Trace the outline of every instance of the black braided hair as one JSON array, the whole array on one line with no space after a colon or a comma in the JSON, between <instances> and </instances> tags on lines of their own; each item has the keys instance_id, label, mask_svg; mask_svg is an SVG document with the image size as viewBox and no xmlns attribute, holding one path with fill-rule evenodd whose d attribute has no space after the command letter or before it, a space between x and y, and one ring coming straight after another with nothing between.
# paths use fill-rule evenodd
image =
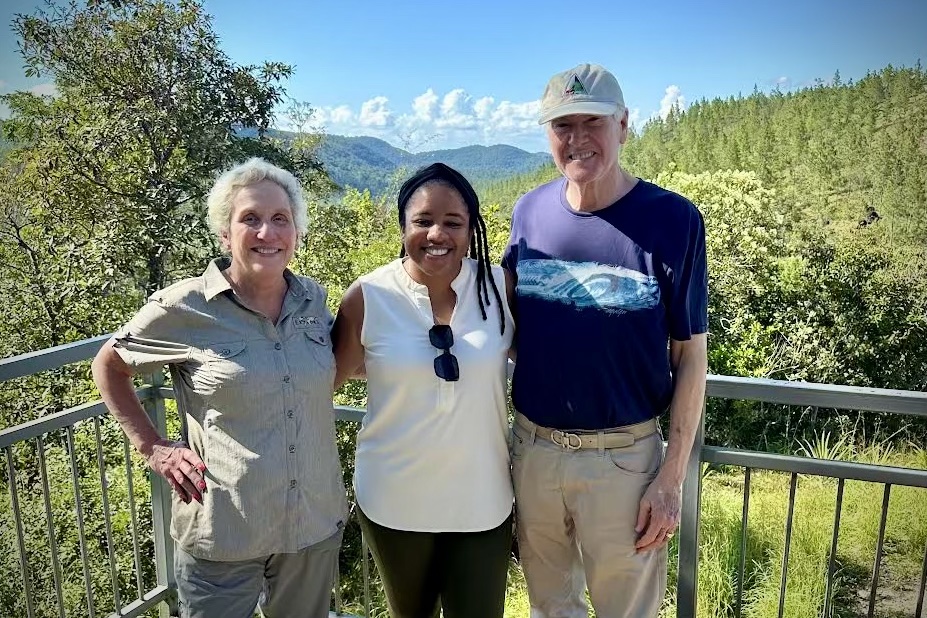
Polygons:
<instances>
[{"instance_id":1,"label":"black braided hair","mask_svg":"<svg viewBox=\"0 0 927 618\"><path fill-rule=\"evenodd\" d=\"M420 188L431 185L442 185L457 191L467 208L469 216L469 227L472 233L469 251L469 256L477 261L477 295L483 320L487 319L486 306L491 305L489 290L491 286L497 304L500 320L500 333L505 334L505 317L502 297L492 277L486 226L479 209L479 199L473 187L461 173L442 163L434 163L415 172L400 188L397 201L399 224L401 229L405 230L405 209L413 194ZM400 258L405 256L404 245L400 251Z\"/></svg>"}]
</instances>

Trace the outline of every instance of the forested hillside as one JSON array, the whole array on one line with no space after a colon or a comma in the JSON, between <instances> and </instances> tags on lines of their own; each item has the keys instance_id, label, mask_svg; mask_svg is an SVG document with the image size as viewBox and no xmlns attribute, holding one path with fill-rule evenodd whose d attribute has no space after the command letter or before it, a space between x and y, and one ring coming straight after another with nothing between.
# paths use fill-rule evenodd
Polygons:
<instances>
[{"instance_id":1,"label":"forested hillside","mask_svg":"<svg viewBox=\"0 0 927 618\"><path fill-rule=\"evenodd\" d=\"M732 169L753 171L764 185L776 189L781 211L794 220L815 220L818 224L857 223L877 212L880 228L890 228L893 238L927 243L927 74L921 67L895 68L890 66L872 72L857 82L844 82L837 73L831 82L793 92L754 93L747 97L700 101L681 113L674 109L665 120L652 120L625 148L623 158L629 167L646 178L664 171L695 173Z\"/></svg>"},{"instance_id":2,"label":"forested hillside","mask_svg":"<svg viewBox=\"0 0 927 618\"><path fill-rule=\"evenodd\" d=\"M380 196L395 188L397 177L436 161L441 161L459 170L476 184L502 182L515 176L532 173L552 164L548 153L530 153L516 147L502 144L490 146L474 145L452 149L412 152L396 147L381 139L368 136L349 136L318 134L310 137L316 156L339 191L351 188L362 191L369 190L373 196ZM285 146L308 138L307 133L270 129L263 134ZM304 117L311 108L307 103L296 103L287 113L289 119ZM235 131L238 138L256 138L259 133L257 129L241 127Z\"/></svg>"},{"instance_id":3,"label":"forested hillside","mask_svg":"<svg viewBox=\"0 0 927 618\"><path fill-rule=\"evenodd\" d=\"M343 188L352 187L361 190L369 189L375 196L389 189L390 183L396 173L405 170L410 171L437 161L444 162L459 170L474 182L485 182L507 178L518 174L529 173L550 162L549 155L542 153L532 153L507 145L482 146L476 145L453 149L412 153L392 146L386 142L372 137L347 137L335 135L324 135L318 154L334 182Z\"/></svg>"},{"instance_id":4,"label":"forested hillside","mask_svg":"<svg viewBox=\"0 0 927 618\"><path fill-rule=\"evenodd\" d=\"M241 67L225 56L202 5L193 0L178 4L146 0L67 6L46 16L20 18L13 27L30 74L55 80L56 98L19 92L1 97L12 113L1 125L5 141L0 159L0 312L0 355L10 356L109 332L124 322L153 290L199 271L218 249L204 222L204 195L218 172L251 155L261 155L299 175L310 198L311 231L291 267L324 283L333 309L352 280L398 255L400 240L390 191L337 190L336 163L324 155L338 140L307 133L285 136L270 133L291 67L281 61ZM796 91L706 101L647 124L628 143L621 157L630 171L679 191L697 203L706 221L710 284L710 372L721 374L927 391L927 76L919 68L880 68L857 82L835 81ZM708 435L711 442L793 453L800 440L838 431L848 443L925 444L925 426L847 412L712 402L708 409ZM498 258L507 242L510 208L520 194L558 174L539 154L534 164L510 147L475 147L394 159L395 149L373 138L351 138L358 147L345 167L402 169L439 158L459 167L478 182L492 256ZM85 363L6 383L0 389L0 428L5 428L97 398ZM55 598L48 564L39 475L17 477L38 598ZM0 510L0 615L24 615L9 507ZM61 551L76 565L80 555L69 503L59 495ZM342 585L347 597L358 598L357 533L347 534ZM64 438L55 434L46 444L51 477L65 483L70 474ZM74 567L63 585L70 615L82 613L82 577ZM7 452L19 467L34 466L38 447L31 441ZM364 405L364 385L355 381L336 394L339 402ZM351 477L353 434L342 429L339 437L346 479ZM105 565L102 523L87 531L95 558ZM399 176L373 171L355 176L385 187L396 186ZM75 429L77 441L91 454L97 439L86 423ZM92 486L97 464L87 455L74 472ZM100 522L100 493L88 490L83 507ZM113 471L107 482L115 496L127 493L124 472ZM92 572L93 589L106 593L109 575L103 567ZM111 430L103 439L118 460L122 449L119 432ZM131 565L119 565L119 587L133 589ZM114 523L128 547L125 516ZM147 488L140 482L134 489L144 504ZM153 578L153 565L145 564L145 578ZM55 615L44 605L35 615ZM10 495L3 479L0 494Z\"/></svg>"}]
</instances>

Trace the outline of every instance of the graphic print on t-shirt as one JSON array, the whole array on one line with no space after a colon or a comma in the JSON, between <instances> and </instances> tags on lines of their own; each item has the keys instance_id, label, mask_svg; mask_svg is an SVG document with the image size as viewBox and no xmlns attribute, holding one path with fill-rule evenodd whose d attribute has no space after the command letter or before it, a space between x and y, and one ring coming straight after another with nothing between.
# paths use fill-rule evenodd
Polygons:
<instances>
[{"instance_id":1,"label":"graphic print on t-shirt","mask_svg":"<svg viewBox=\"0 0 927 618\"><path fill-rule=\"evenodd\" d=\"M594 308L610 313L621 313L652 308L660 303L660 289L656 278L628 268L591 262L574 262L551 259L525 259L517 263L517 294L551 301L555 301L580 308Z\"/></svg>"}]
</instances>

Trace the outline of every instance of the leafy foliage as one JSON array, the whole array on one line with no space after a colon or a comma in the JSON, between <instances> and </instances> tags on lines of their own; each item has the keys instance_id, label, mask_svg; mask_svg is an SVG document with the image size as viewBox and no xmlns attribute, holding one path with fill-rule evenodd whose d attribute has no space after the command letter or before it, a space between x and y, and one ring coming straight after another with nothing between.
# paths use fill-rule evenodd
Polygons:
<instances>
[{"instance_id":1,"label":"leafy foliage","mask_svg":"<svg viewBox=\"0 0 927 618\"><path fill-rule=\"evenodd\" d=\"M237 66L221 51L204 9L196 2L172 3L150 0L129 3L97 3L81 9L73 2L62 9L53 5L37 16L19 16L13 23L28 74L53 76L59 94L51 99L20 92L3 97L13 116L3 127L8 137L21 146L9 154L7 165L19 167L19 174L38 176L33 182L51 181L45 192L54 197L55 212L44 215L57 218L65 230L92 221L92 229L81 229L81 239L92 239L100 251L100 268L142 284L148 294L177 277L197 271L204 258L202 247L213 248L203 218L202 200L217 171L246 156L259 154L286 163L311 185L323 175L317 160L293 158L288 152L260 136L271 124L274 106L284 99L281 83L293 70L283 63L266 63L261 67ZM256 128L259 138L239 138L235 131L243 126Z\"/></svg>"},{"instance_id":2,"label":"leafy foliage","mask_svg":"<svg viewBox=\"0 0 927 618\"><path fill-rule=\"evenodd\" d=\"M12 25L29 75L54 78L57 94L50 98L20 92L2 97L12 116L3 122L4 153L0 163L0 195L4 210L0 225L0 302L6 318L0 326L0 345L6 357L111 331L129 317L149 293L178 278L200 271L217 249L204 222L204 196L218 172L249 156L262 156L296 173L313 196L325 195L333 186L314 153L318 141L307 136L287 144L266 137L276 107L285 97L282 82L293 70L283 63L237 66L222 51L201 3L135 0L128 2L52 3L34 15L18 15ZM86 612L89 603L97 614L114 610L114 584L123 599L135 597L128 517L125 512L127 488L121 431L111 421L102 431L103 472L96 463L97 436L87 423L74 427L74 466L63 438L49 433L43 453L51 483L51 521L64 576L61 583L66 614ZM57 615L37 448L27 443L13 449L31 584L42 600L36 615ZM4 383L0 389L3 426L20 424L97 398L85 364ZM8 558L0 571L0 608L4 615L25 615L11 508L3 508L2 543ZM144 563L138 567L148 589L152 584L151 507L140 518ZM86 543L81 546L74 518L72 472L81 491ZM141 510L149 504L145 468L135 459L137 502ZM103 486L108 487L113 537L104 528ZM108 555L114 543L118 545L117 582L111 582ZM89 571L84 582L82 555L88 555ZM3 496L12 488L4 480Z\"/></svg>"},{"instance_id":3,"label":"leafy foliage","mask_svg":"<svg viewBox=\"0 0 927 618\"><path fill-rule=\"evenodd\" d=\"M857 83L843 81L837 73L832 82L791 92L755 93L747 97L699 101L683 112L676 110L664 119L652 119L626 145L622 159L633 171L646 178L653 178L662 171L673 170L691 173L736 169L755 172L764 185L777 187L785 213L822 224L836 220L857 224L870 206L881 216L880 227L890 227L892 239L897 245L909 241L923 248L927 242L927 73L918 65L912 68L889 67L869 73Z\"/></svg>"},{"instance_id":4,"label":"leafy foliage","mask_svg":"<svg viewBox=\"0 0 927 618\"><path fill-rule=\"evenodd\" d=\"M136 0L55 6L13 22L29 72L55 78L56 97L16 93L3 97L13 116L2 123L0 253L0 301L6 320L0 324L0 344L4 357L108 332L125 321L152 290L200 270L217 249L204 224L203 197L217 172L246 157L259 154L296 173L310 193L310 232L292 267L326 285L333 312L350 282L398 255L399 237L393 199L399 183L415 167L438 158L461 169L479 188L492 259L498 260L506 243L512 203L524 192L559 175L545 155L535 159L502 147L461 149L413 156L372 138L325 138L310 131L308 104L294 104L289 113L297 134L272 132L273 110L286 99L281 83L293 70L281 62L246 67L233 64L221 50L201 3ZM649 123L628 143L622 158L630 170L690 197L706 218L710 284L710 369L714 373L927 391L927 191L927 78L922 70L886 68L854 84L840 81L795 92L704 102ZM105 484L95 457L96 437L89 422L75 428L75 471L89 520L90 585L99 612L108 611L112 589L107 562L110 542L128 556L127 486L120 431L110 421L102 427ZM747 447L789 448L801 439L809 450L816 436L839 436L851 426L870 439L888 434L923 445L927 428L880 418L855 422L847 412L710 402L708 424L710 440ZM84 363L5 383L0 390L3 426L18 424L96 398ZM52 485L53 530L68 577L63 592L68 613L85 603L66 438L49 434L43 451ZM35 588L52 599L53 591L36 445L22 443L12 450ZM15 552L16 540L9 502L1 510L0 610L9 615L23 614ZM358 530L353 522L346 533L341 585L345 600L357 607L362 597ZM321 162L327 154L334 168L341 164L370 189L347 188L337 196ZM354 427L339 426L338 441L347 480L353 475ZM335 394L337 403L365 406L366 386L354 381ZM148 504L145 469L133 459L136 504ZM115 505L112 542L102 525L104 483ZM122 560L116 568L118 589L132 596L133 565ZM151 561L143 561L142 579L151 582ZM49 603L37 615L55 612Z\"/></svg>"}]
</instances>

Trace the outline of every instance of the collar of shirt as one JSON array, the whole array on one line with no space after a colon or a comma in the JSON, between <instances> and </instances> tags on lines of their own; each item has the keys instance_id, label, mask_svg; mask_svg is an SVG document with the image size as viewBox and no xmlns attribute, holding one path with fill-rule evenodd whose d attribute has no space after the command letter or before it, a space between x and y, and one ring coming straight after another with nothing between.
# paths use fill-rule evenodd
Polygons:
<instances>
[{"instance_id":1,"label":"collar of shirt","mask_svg":"<svg viewBox=\"0 0 927 618\"><path fill-rule=\"evenodd\" d=\"M204 293L207 303L220 294L232 289L230 284L222 272L231 265L231 259L227 256L222 256L211 261L203 274L205 285ZM287 268L283 273L288 286L289 294L310 300L314 299L311 289L304 285L302 281Z\"/></svg>"},{"instance_id":2,"label":"collar of shirt","mask_svg":"<svg viewBox=\"0 0 927 618\"><path fill-rule=\"evenodd\" d=\"M460 271L450 284L450 286L459 297L467 287L471 283L476 271L476 261L468 256L462 259ZM412 278L405 269L403 264L409 257L399 258L399 266L396 272L402 283L416 294L428 296L428 289L426 285L419 283Z\"/></svg>"}]
</instances>

